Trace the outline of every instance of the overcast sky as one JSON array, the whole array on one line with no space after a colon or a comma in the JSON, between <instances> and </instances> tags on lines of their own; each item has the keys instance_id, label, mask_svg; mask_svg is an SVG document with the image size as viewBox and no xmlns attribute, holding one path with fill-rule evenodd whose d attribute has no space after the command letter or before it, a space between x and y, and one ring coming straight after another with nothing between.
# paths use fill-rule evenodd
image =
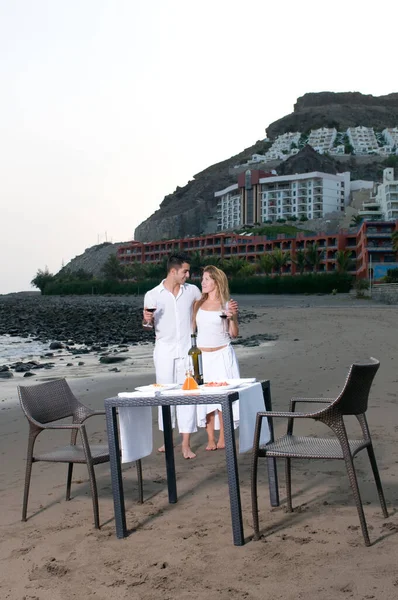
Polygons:
<instances>
[{"instance_id":1,"label":"overcast sky","mask_svg":"<svg viewBox=\"0 0 398 600\"><path fill-rule=\"evenodd\" d=\"M291 1L181 0L0 0L0 266L0 294L30 289L30 282L39 268L57 272L65 263L98 242L131 240L135 227L158 208L165 195L186 184L195 173L244 149L265 136L265 128L275 120L293 111L296 98L307 92L350 91L381 95L397 91L393 68L396 52L392 10L394 3L384 0L369 5L355 0L326 3L311 0Z\"/></svg>"}]
</instances>

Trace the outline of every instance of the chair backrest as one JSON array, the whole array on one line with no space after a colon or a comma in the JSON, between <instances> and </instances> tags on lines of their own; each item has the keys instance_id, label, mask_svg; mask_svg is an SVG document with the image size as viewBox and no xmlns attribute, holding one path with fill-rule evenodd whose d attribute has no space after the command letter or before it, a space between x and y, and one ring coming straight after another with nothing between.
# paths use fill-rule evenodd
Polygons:
<instances>
[{"instance_id":1,"label":"chair backrest","mask_svg":"<svg viewBox=\"0 0 398 600\"><path fill-rule=\"evenodd\" d=\"M381 363L376 359L370 358L370 363L355 363L351 365L343 390L336 400L332 404L333 408L338 408L342 415L357 415L365 413L367 409L369 394L373 380Z\"/></svg>"},{"instance_id":2,"label":"chair backrest","mask_svg":"<svg viewBox=\"0 0 398 600\"><path fill-rule=\"evenodd\" d=\"M83 406L75 397L65 379L59 379L32 386L18 386L18 390L21 406L28 419L32 418L37 422L43 424L73 416L74 420L78 420L78 414Z\"/></svg>"}]
</instances>

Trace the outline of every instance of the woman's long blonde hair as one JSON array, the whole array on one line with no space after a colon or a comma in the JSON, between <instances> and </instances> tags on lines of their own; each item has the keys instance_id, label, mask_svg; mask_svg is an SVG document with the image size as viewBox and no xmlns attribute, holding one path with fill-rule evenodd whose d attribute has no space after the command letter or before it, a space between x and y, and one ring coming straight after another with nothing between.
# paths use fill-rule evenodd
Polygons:
<instances>
[{"instance_id":1,"label":"woman's long blonde hair","mask_svg":"<svg viewBox=\"0 0 398 600\"><path fill-rule=\"evenodd\" d=\"M217 296L220 300L220 304L222 305L227 302L230 298L229 286L227 277L225 273L220 269L213 265L209 265L203 268L203 274L207 272L211 279L215 282L217 291ZM195 303L193 313L193 326L194 332L196 329L196 316L199 309L208 298L208 293L202 293L202 297Z\"/></svg>"}]
</instances>

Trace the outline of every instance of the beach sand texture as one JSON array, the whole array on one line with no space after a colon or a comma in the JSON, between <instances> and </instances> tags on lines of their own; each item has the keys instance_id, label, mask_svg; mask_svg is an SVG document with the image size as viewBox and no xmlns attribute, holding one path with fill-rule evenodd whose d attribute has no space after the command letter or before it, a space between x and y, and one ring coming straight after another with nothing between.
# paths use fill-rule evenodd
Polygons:
<instances>
[{"instance_id":1,"label":"beach sand texture","mask_svg":"<svg viewBox=\"0 0 398 600\"><path fill-rule=\"evenodd\" d=\"M17 383L29 385L50 376L66 376L76 394L87 404L101 410L105 398L155 380L149 351L138 376L125 365L120 373L103 373L97 376L93 365L87 372L59 367L26 380L0 381L1 410L0 467L1 538L0 543L0 599L5 600L140 599L184 600L297 599L337 600L341 598L392 600L398 598L398 442L398 411L397 308L368 303L344 303L328 308L311 305L311 298L304 306L276 300L272 307L252 306L258 318L242 326L243 337L260 333L278 334L279 339L271 345L237 349L242 375L270 379L274 409L287 409L290 396L335 396L343 385L350 363L373 356L381 362L371 393L368 417L390 516L383 518L366 453L359 454L356 464L372 547L364 546L354 501L342 461L297 461L293 463L294 514L286 513L283 462L279 463L281 507L270 509L265 465L260 464L259 499L262 539L252 542L250 487L250 454L238 455L246 542L245 547L233 547L224 452L205 452L206 436L203 430L191 437L197 459L185 461L176 447L178 504L168 505L164 456L155 452L143 462L145 504L138 505L135 466L124 465L127 525L132 534L120 541L115 536L109 464L97 466L101 531L94 530L92 508L85 466L75 466L71 502L65 502L66 466L46 463L34 463L27 522L20 522L28 428L19 406L13 406ZM89 425L92 440L105 441L105 419L95 418ZM38 441L44 449L64 436L42 433ZM321 425L299 422L296 431L325 431ZM162 443L154 417L155 448ZM285 421L275 421L277 435L285 430Z\"/></svg>"}]
</instances>

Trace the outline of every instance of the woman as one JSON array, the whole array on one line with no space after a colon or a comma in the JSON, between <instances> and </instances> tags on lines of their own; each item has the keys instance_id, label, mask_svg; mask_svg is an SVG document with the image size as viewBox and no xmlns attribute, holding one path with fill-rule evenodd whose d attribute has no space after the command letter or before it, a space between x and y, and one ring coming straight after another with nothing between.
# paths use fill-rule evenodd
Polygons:
<instances>
[{"instance_id":1,"label":"woman","mask_svg":"<svg viewBox=\"0 0 398 600\"><path fill-rule=\"evenodd\" d=\"M237 313L238 306L236 302L229 299L229 289L227 277L223 271L211 265L204 268L201 285L202 289L202 297L194 305L193 317L194 321L194 331L197 327L197 344L202 352L204 382L227 379L239 378L239 368L234 350L231 344L231 338L237 337L239 332ZM206 450L215 450L225 448L223 421L218 414L222 410L220 405L197 405L198 425L207 429L208 439ZM239 418L239 409L237 401L233 404L234 420L237 426ZM220 429L219 440L215 441L215 429Z\"/></svg>"}]
</instances>

